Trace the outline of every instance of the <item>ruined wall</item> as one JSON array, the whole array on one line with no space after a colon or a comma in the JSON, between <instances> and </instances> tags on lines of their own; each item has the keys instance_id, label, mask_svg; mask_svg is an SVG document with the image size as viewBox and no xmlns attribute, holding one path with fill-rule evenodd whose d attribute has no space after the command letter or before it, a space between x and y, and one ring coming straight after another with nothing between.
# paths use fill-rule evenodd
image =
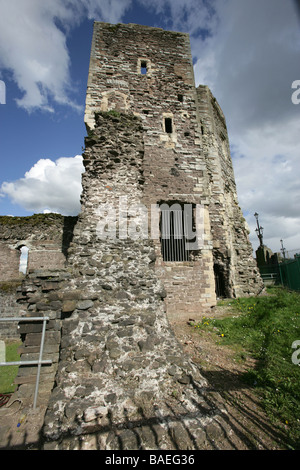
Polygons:
<instances>
[{"instance_id":1,"label":"ruined wall","mask_svg":"<svg viewBox=\"0 0 300 470\"><path fill-rule=\"evenodd\" d=\"M4 282L0 282L0 319L6 318L10 318L19 316L19 311L20 309L17 303L17 288L20 284L20 281L8 281ZM0 340L11 339L20 339L17 322L0 322Z\"/></svg>"},{"instance_id":2,"label":"ruined wall","mask_svg":"<svg viewBox=\"0 0 300 470\"><path fill-rule=\"evenodd\" d=\"M47 403L54 385L59 359L62 326L64 318L70 314L70 298L73 303L75 298L80 298L68 293L68 287L71 274L64 269L54 270L41 269L27 275L17 289L17 303L20 317L48 317L46 328L43 355L43 360L52 360L52 365L42 365L41 370L37 406L48 404ZM37 360L39 359L43 321L36 321L32 322L23 321L18 324L18 330L19 337L22 341L22 345L19 349L22 361ZM37 365L29 366L20 366L14 383L18 386L13 399L20 399L25 406L32 406L36 383Z\"/></svg>"},{"instance_id":3,"label":"ruined wall","mask_svg":"<svg viewBox=\"0 0 300 470\"><path fill-rule=\"evenodd\" d=\"M136 25L111 25L104 23L95 23L94 28L86 103L85 122L90 131L95 127L94 114L99 111L112 111L124 113L132 113L141 120L144 149L142 173L143 181L142 196L141 200L150 212L151 204L171 203L175 202L202 205L205 213L204 235L201 248L188 262L171 262L163 261L159 239L155 241L157 271L165 286L167 293L166 302L169 316L173 319L186 318L215 304L215 288L212 255L212 246L208 208L208 179L205 159L202 150L202 138L199 120L189 38L187 34L164 31L158 28L152 28ZM167 127L167 120L171 126L171 131ZM100 173L99 180L103 179Z\"/></svg>"},{"instance_id":4,"label":"ruined wall","mask_svg":"<svg viewBox=\"0 0 300 470\"><path fill-rule=\"evenodd\" d=\"M36 215L25 217L18 217L0 216L0 281L5 281L20 278L19 267L20 269L20 250L22 246L26 246L29 250L28 257L27 271L39 269L57 269L62 268L66 265L67 250L72 237L73 228L77 218L75 217L65 217L58 214L36 214Z\"/></svg>"},{"instance_id":5,"label":"ruined wall","mask_svg":"<svg viewBox=\"0 0 300 470\"><path fill-rule=\"evenodd\" d=\"M205 156L209 180L209 209L211 228L211 234L213 242L213 257L215 274L219 289L219 296L232 297L258 293L264 287L253 257L251 245L245 219L239 206L233 168L230 153L229 142L225 117L218 103L207 86L200 85L197 89L199 108L200 124L202 132L203 152Z\"/></svg>"},{"instance_id":6,"label":"ruined wall","mask_svg":"<svg viewBox=\"0 0 300 470\"><path fill-rule=\"evenodd\" d=\"M54 358L54 368L43 367L46 395L51 392L43 428L44 449L104 449L108 450L145 449L201 449L214 447L214 438L233 431L227 427L225 410L218 394L211 395L198 367L184 354L172 331L168 319L184 321L195 314L202 315L204 310L215 303L214 263L226 263L229 293L235 296L243 280L245 286L251 277L245 267L248 245L241 224L235 231L233 221L241 214L234 209L236 196L222 113L211 97L202 95L199 108L194 82L188 35L134 25L110 25L95 22L85 117L88 131L83 158L86 172L82 175L81 212L68 243L64 243L63 228L58 238L46 235L45 240L54 242L58 252L63 253L68 245L68 261L66 269L30 271L19 290L18 300L28 315L49 315L47 354ZM203 208L203 243L188 261L163 261L158 237L149 237L149 226L144 230L151 205L163 202L193 203ZM37 353L41 325L28 325L21 326L24 343L22 356L27 357ZM19 396L32 394L33 376L21 368L17 379ZM233 277L240 266L239 277ZM215 136L220 131L224 137Z\"/></svg>"},{"instance_id":7,"label":"ruined wall","mask_svg":"<svg viewBox=\"0 0 300 470\"><path fill-rule=\"evenodd\" d=\"M168 323L163 300L165 291L154 270L155 250L150 237L143 238L137 229L137 237L112 237L110 230L115 219L111 210L122 196L131 196L130 202L138 206L142 199L143 191L141 172L144 155L143 132L140 119L131 115L114 116L108 113L98 113L93 135L86 139L84 162L86 171L83 175L82 211L74 231L74 237L69 250L69 270L73 273L67 285L67 293L70 297L69 314L63 319L59 365L43 426L44 448L48 450L79 449L126 450L151 449L181 449L206 447L209 441L209 433L219 434L226 426L222 412L209 397L203 398L202 392L206 382L195 365L185 356ZM116 230L135 229L140 225L135 217L124 225L118 214ZM101 231L106 226L107 237L102 238Z\"/></svg>"},{"instance_id":8,"label":"ruined wall","mask_svg":"<svg viewBox=\"0 0 300 470\"><path fill-rule=\"evenodd\" d=\"M66 265L67 255L68 248L73 236L73 229L78 217L65 217L58 214L36 214L36 215L25 217L18 217L0 216L0 318L22 316L22 306L19 305L19 298L22 299L22 295L17 288L22 282L24 275L20 270L21 247L25 246L29 249L27 263L27 274L36 271L63 269ZM15 322L0 322L0 337L4 339L7 338L13 338L20 339L20 332Z\"/></svg>"}]
</instances>

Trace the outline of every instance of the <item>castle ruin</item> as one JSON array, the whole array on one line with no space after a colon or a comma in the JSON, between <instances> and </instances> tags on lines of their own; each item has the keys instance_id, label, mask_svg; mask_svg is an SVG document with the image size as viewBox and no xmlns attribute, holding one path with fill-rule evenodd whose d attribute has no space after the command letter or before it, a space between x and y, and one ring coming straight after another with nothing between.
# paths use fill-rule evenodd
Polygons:
<instances>
[{"instance_id":1,"label":"castle ruin","mask_svg":"<svg viewBox=\"0 0 300 470\"><path fill-rule=\"evenodd\" d=\"M204 86L195 87L189 35L134 25L112 25L95 22L86 100L85 123L91 136L97 125L95 119L96 114L114 112L137 117L141 125L141 134L137 134L135 145L140 147L139 162L139 186L141 193L141 201L150 212L151 205L175 207L174 218L170 220L164 210L160 210L160 230L165 219L169 225L169 239L154 239L156 255L156 270L167 291L166 303L169 317L175 320L189 317L206 308L215 305L217 297L233 297L257 293L261 288L261 282L248 238L247 228L238 202L225 119L222 110L208 88ZM202 208L201 242L198 248L185 253L185 246L180 247L172 235L177 222L181 217L180 210L185 205ZM100 198L92 197L96 204L127 194L125 174L129 170L119 147L114 159L110 153L106 161L120 162L112 174L104 171L99 175L102 185ZM93 148L93 158L86 163L88 172L98 165L107 145L102 136ZM124 185L115 187L114 178ZM132 194L137 191L133 186Z\"/></svg>"},{"instance_id":2,"label":"castle ruin","mask_svg":"<svg viewBox=\"0 0 300 470\"><path fill-rule=\"evenodd\" d=\"M18 301L29 315L48 315L50 319L46 335L46 353L56 357L51 368L44 367L44 378L49 399L44 428L45 448L66 449L83 447L106 449L202 448L206 446L207 426L225 430L226 426L222 410L204 394L206 382L190 359L185 357L170 327L170 323L199 319L215 304L217 297L234 297L259 294L263 286L252 252L244 219L238 202L225 119L220 107L207 86L195 86L189 38L187 34L132 24L124 25L95 22L88 80L85 115L87 134L83 159L85 170L82 179L81 211L78 218L45 217L45 230L38 236L38 229L18 237L16 230L2 226L0 252L3 260L0 281L15 277L16 252L22 245L31 244L27 277L18 289ZM25 354L33 354L38 340L37 330L24 323L21 327ZM21 367L17 379L20 394L33 386L32 375ZM11 276L4 267L7 259L13 260L10 264Z\"/></svg>"}]
</instances>

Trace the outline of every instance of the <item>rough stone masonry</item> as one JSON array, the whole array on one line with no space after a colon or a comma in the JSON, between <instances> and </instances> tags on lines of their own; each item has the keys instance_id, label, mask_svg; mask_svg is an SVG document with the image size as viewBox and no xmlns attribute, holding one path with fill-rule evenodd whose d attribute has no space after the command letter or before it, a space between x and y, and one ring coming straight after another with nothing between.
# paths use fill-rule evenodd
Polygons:
<instances>
[{"instance_id":1,"label":"rough stone masonry","mask_svg":"<svg viewBox=\"0 0 300 470\"><path fill-rule=\"evenodd\" d=\"M44 449L193 449L214 448L214 439L219 435L230 434L224 409L216 394L212 397L197 367L185 356L170 327L170 323L199 317L216 303L216 296L258 295L263 285L253 258L244 219L238 204L224 115L207 86L195 87L189 40L188 35L137 25L113 25L95 22L94 27L87 92L85 118L88 134L85 140L83 187L81 199L82 209L72 232L68 236L58 270L32 269L19 290L19 300L30 315L49 315L48 352L55 351L55 361L48 373L44 369L53 389L50 394L43 431ZM197 229L197 208L201 206L201 244L196 230L196 248L185 250L186 239L177 242L175 221L185 224L184 207L192 207L192 225ZM25 324L23 328L24 354L37 346L37 331ZM152 238L147 221L152 206L158 207L157 224L158 236ZM164 240L165 208L175 204L177 209L168 213L170 239ZM127 201L130 206L141 210L129 210L125 219L121 217L120 201ZM20 369L18 382L20 390L32 380ZM14 246L5 244L6 253L19 244L14 240ZM47 235L47 247L51 246L52 235ZM54 244L58 253L57 239Z\"/></svg>"},{"instance_id":2,"label":"rough stone masonry","mask_svg":"<svg viewBox=\"0 0 300 470\"><path fill-rule=\"evenodd\" d=\"M116 117L100 113L96 117L93 139L87 139L84 161L87 170L83 177L83 209L75 229L73 241L69 250L69 262L73 269L73 277L68 286L68 294L71 301L69 306L70 316L63 321L60 355L55 387L50 398L44 426L45 449L97 448L109 450L124 449L162 449L191 448L205 446L207 438L205 429L207 425L220 430L220 424L226 425L215 403L209 403L204 392L205 381L195 366L185 357L173 334L167 319L163 300L167 294L155 271L155 251L151 239L102 240L97 234L97 219L95 215L100 201L114 200L118 195L126 193L137 200L142 197L141 172L144 152L141 120L135 116L123 115ZM100 183L100 178L105 172L107 180ZM114 191L104 187L108 180ZM96 158L100 148L103 159Z\"/></svg>"},{"instance_id":3,"label":"rough stone masonry","mask_svg":"<svg viewBox=\"0 0 300 470\"><path fill-rule=\"evenodd\" d=\"M114 112L137 116L140 120L142 128L140 138L143 143L142 186L141 200L149 211L151 204L199 205L203 208L204 220L202 228L203 238L200 249L191 252L184 260L174 253L171 259L163 254L160 240L154 240L156 255L156 272L163 281L168 294L166 300L168 315L173 320L188 318L199 311L212 306L216 301L216 287L218 297L231 297L257 293L262 287L260 276L253 257L244 218L238 202L225 119L222 110L208 88L204 86L195 87L189 35L136 25L113 25L95 22L86 100L85 122L91 135L95 126L95 112ZM105 172L100 179L110 185Z\"/></svg>"}]
</instances>

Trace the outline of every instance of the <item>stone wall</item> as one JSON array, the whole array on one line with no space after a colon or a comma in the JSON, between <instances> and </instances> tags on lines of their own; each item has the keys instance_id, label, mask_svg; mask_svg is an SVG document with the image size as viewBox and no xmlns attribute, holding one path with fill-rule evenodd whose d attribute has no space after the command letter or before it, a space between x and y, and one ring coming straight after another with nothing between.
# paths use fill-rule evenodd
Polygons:
<instances>
[{"instance_id":1,"label":"stone wall","mask_svg":"<svg viewBox=\"0 0 300 470\"><path fill-rule=\"evenodd\" d=\"M68 305L73 314L63 320L60 359L54 388L49 401L43 431L44 449L103 449L107 450L146 449L183 449L205 446L208 428L221 431L219 423L226 424L221 410L202 396L205 381L196 367L183 353L167 320L164 302L165 292L155 270L155 250L150 237L112 237L108 231L106 240L101 234L104 219L110 225L114 219L101 210L101 203L115 205L121 196L128 196L137 205L142 201L143 187L140 172L144 155L141 123L138 118L128 115L115 116L99 113L96 117L96 125L93 136L87 139L84 160L86 171L83 175L83 210L74 231L74 237L69 250L69 269L73 275L68 284L68 295L75 300ZM117 231L125 230L118 218ZM98 158L99 146L103 158Z\"/></svg>"},{"instance_id":2,"label":"stone wall","mask_svg":"<svg viewBox=\"0 0 300 470\"><path fill-rule=\"evenodd\" d=\"M77 218L75 217L65 217L58 214L36 214L36 215L25 217L18 217L0 216L0 281L6 281L20 278L20 250L24 245L29 249L28 258L27 271L38 269L56 269L63 268L66 263L67 249L72 238L73 228Z\"/></svg>"},{"instance_id":3,"label":"stone wall","mask_svg":"<svg viewBox=\"0 0 300 470\"><path fill-rule=\"evenodd\" d=\"M9 281L7 282L0 282L0 319L6 318L17 317L19 316L19 311L20 309L17 303L17 289L21 281ZM11 339L20 339L17 322L0 322L0 340Z\"/></svg>"},{"instance_id":4,"label":"stone wall","mask_svg":"<svg viewBox=\"0 0 300 470\"><path fill-rule=\"evenodd\" d=\"M150 213L151 205L178 202L182 204L197 204L203 206L206 212L204 231L204 244L193 259L186 263L166 262L162 260L160 240L154 240L157 271L166 288L167 294L166 302L169 316L173 319L188 318L200 309L204 311L216 303L209 216L208 209L208 179L205 159L202 149L202 136L200 127L189 39L187 34L164 31L158 28L150 28L137 25L118 25L114 26L104 23L95 23L94 28L86 103L85 121L89 131L95 127L95 112L109 111L133 114L140 118L142 131L140 137L144 144L142 172L143 183L141 200ZM166 127L166 118L171 121L172 133ZM99 179L106 181L106 175L99 174ZM146 73L142 73L141 65L145 65Z\"/></svg>"},{"instance_id":5,"label":"stone wall","mask_svg":"<svg viewBox=\"0 0 300 470\"><path fill-rule=\"evenodd\" d=\"M244 218L238 202L225 118L216 100L206 86L195 87L189 39L189 35L136 25L110 25L106 23L95 23L94 28L86 102L85 122L89 131L95 127L95 112L106 111L132 113L141 119L144 146L143 171L143 191L142 200L149 210L151 204L171 203L194 204L204 207L205 219L202 247L187 263L168 262L163 260L159 240L154 241L157 271L165 286L167 293L166 302L169 316L173 320L190 317L215 305L217 295L231 297L258 293L263 285L253 257ZM171 124L171 129L167 129L166 118Z\"/></svg>"},{"instance_id":6,"label":"stone wall","mask_svg":"<svg viewBox=\"0 0 300 470\"><path fill-rule=\"evenodd\" d=\"M264 287L255 261L253 257L253 252L245 219L239 206L232 162L230 154L229 143L225 117L218 103L207 86L199 86L197 90L199 107L200 123L202 131L203 152L205 156L209 180L209 209L211 229L211 235L213 242L213 258L216 280L219 284L219 296L228 297L236 297L259 293Z\"/></svg>"},{"instance_id":7,"label":"stone wall","mask_svg":"<svg viewBox=\"0 0 300 470\"><path fill-rule=\"evenodd\" d=\"M19 295L16 291L17 286L21 284L24 275L20 270L21 247L25 246L28 248L27 273L31 273L37 270L62 269L65 267L67 259L67 251L73 236L73 229L78 217L65 217L58 214L34 214L36 215L25 217L18 217L0 216L0 317L19 317L20 307L17 302ZM16 324L9 322L6 323L0 322L0 338L20 338L19 331Z\"/></svg>"},{"instance_id":8,"label":"stone wall","mask_svg":"<svg viewBox=\"0 0 300 470\"><path fill-rule=\"evenodd\" d=\"M26 318L35 317L49 317L46 326L45 340L42 360L48 359L52 360L52 365L42 365L37 406L46 404L53 388L58 365L61 336L62 323L65 317L71 315L70 300L79 300L79 296L69 295L68 286L71 274L63 269L57 270L48 270L42 269L28 275L17 289L17 301L20 312L19 316ZM39 359L43 322L35 321L21 321L18 326L19 337L22 341L22 345L19 349L21 356L21 361L31 361ZM18 386L13 399L21 399L25 406L32 406L36 383L37 365L25 365L19 367L15 382Z\"/></svg>"},{"instance_id":9,"label":"stone wall","mask_svg":"<svg viewBox=\"0 0 300 470\"><path fill-rule=\"evenodd\" d=\"M169 321L184 321L202 316L216 301L214 273L223 279L224 294L230 296L259 293L261 280L255 269L245 224L238 204L224 115L207 87L195 88L188 35L135 25L111 25L95 22L87 96L85 119L88 131L83 158L85 172L82 176L81 212L78 218L65 218L53 215L43 218L44 228L23 225L15 229L13 218L9 229L0 223L0 253L14 252L26 241L31 251L28 273L18 291L18 303L27 316L48 316L45 357L53 360L53 366L43 366L40 400L48 403L43 430L44 449L200 449L213 447L213 437L230 431L226 424L226 414L217 394L212 399L198 367L184 354L172 331ZM159 234L160 212L156 213L156 236L152 237L149 221L150 207L173 201L203 208L201 241L187 261L163 261ZM23 343L22 358L37 358L41 334L41 321L34 325L27 322L19 326ZM32 397L35 375L29 367L20 367L17 378L19 398ZM48 262L45 253L51 253L53 265Z\"/></svg>"}]
</instances>

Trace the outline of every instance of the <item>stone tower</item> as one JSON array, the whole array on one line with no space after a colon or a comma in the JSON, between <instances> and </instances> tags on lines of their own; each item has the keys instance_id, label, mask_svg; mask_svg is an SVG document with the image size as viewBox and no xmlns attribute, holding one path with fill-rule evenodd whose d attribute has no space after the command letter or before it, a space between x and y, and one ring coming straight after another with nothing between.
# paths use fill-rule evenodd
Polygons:
<instances>
[{"instance_id":1,"label":"stone tower","mask_svg":"<svg viewBox=\"0 0 300 470\"><path fill-rule=\"evenodd\" d=\"M216 294L230 296L258 293L262 285L256 269L242 214L238 205L225 121L222 111L206 86L195 89L189 35L136 25L113 25L95 22L87 92L85 122L88 130L83 157L85 169L82 179L81 211L73 230L65 230L71 224L64 221L63 244L67 257L66 264L53 273L38 269L27 276L18 295L31 316L47 314L50 319L47 332L57 357L49 373L51 390L43 427L44 449L102 449L106 450L159 449L169 450L214 448L216 436L232 435L221 397L210 390L197 365L185 355L169 323L200 317L216 302ZM24 351L30 352L37 333L24 324ZM58 242L48 231L47 242L57 251ZM29 378L20 374L21 394Z\"/></svg>"},{"instance_id":2,"label":"stone tower","mask_svg":"<svg viewBox=\"0 0 300 470\"><path fill-rule=\"evenodd\" d=\"M200 86L196 89L188 34L165 31L161 29L132 24L124 25L113 25L95 22L94 26L86 102L85 121L90 137L96 127L95 116L99 113L125 114L138 117L142 130L135 145L142 146L139 185L141 200L149 212L155 204L160 208L157 221L159 229L154 241L156 253L156 271L163 282L167 293L166 302L169 319L173 320L191 317L216 304L216 295L231 297L258 293L263 286L253 257L244 218L238 203L225 119L221 109L216 100L206 86ZM186 249L186 240L178 241L175 224L184 225L183 213L185 207L190 207L192 212L191 224L197 232L197 240L191 251ZM98 182L104 187L111 187L105 172ZM164 220L169 227L168 236L163 235ZM119 169L123 166L122 154L118 152ZM95 158L102 159L101 146ZM172 215L163 210L167 207L173 208ZM129 201L135 196L132 190Z\"/></svg>"}]
</instances>

